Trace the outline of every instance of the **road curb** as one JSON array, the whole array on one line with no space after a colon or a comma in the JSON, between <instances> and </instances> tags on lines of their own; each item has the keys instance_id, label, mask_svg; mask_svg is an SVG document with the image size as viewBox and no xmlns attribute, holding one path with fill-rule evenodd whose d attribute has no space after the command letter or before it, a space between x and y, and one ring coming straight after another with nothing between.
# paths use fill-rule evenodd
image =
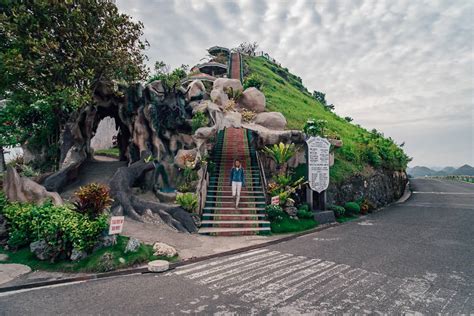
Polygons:
<instances>
[{"instance_id":1,"label":"road curb","mask_svg":"<svg viewBox=\"0 0 474 316\"><path fill-rule=\"evenodd\" d=\"M329 228L339 226L340 224L336 222L336 223L325 224L310 230L294 234L278 239L258 244L223 252L205 256L193 258L183 261L170 263L169 270L161 272L150 272L146 266L116 271L93 274L85 276L66 278L58 280L54 280L30 283L6 287L0 287L0 293L14 292L15 291L39 288L48 286L65 284L86 281L98 280L108 278L138 274L154 274L168 272L178 267L187 265L207 260L236 254L248 251L266 247L295 239L299 237L325 230Z\"/></svg>"}]
</instances>

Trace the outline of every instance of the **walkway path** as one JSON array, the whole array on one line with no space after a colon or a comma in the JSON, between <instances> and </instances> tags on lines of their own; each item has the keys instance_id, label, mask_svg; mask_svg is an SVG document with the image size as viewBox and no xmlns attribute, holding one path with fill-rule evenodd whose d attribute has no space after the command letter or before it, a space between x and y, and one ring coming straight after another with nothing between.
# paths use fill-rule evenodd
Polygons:
<instances>
[{"instance_id":1,"label":"walkway path","mask_svg":"<svg viewBox=\"0 0 474 316\"><path fill-rule=\"evenodd\" d=\"M234 52L232 53L231 54L231 72L230 77L231 79L235 79L242 80L241 75L241 57L240 53Z\"/></svg>"}]
</instances>

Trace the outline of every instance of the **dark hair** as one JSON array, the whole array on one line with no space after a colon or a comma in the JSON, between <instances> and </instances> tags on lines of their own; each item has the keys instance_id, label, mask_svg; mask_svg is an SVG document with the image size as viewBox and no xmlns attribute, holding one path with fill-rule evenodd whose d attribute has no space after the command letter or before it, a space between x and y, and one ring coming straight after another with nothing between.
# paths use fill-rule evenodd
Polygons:
<instances>
[{"instance_id":1,"label":"dark hair","mask_svg":"<svg viewBox=\"0 0 474 316\"><path fill-rule=\"evenodd\" d=\"M242 162L238 159L236 159L235 158L234 163L237 162Z\"/></svg>"}]
</instances>

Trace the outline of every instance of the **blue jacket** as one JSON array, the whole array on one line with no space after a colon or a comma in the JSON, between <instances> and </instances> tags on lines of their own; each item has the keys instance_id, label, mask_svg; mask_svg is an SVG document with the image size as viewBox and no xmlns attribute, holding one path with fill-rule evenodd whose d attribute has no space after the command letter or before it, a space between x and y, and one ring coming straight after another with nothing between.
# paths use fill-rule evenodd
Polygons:
<instances>
[{"instance_id":1,"label":"blue jacket","mask_svg":"<svg viewBox=\"0 0 474 316\"><path fill-rule=\"evenodd\" d=\"M244 172L242 167L241 167L238 169L237 170L234 166L231 171L230 180L230 184L232 184L232 182L242 182L242 186L245 186L245 177Z\"/></svg>"}]
</instances>

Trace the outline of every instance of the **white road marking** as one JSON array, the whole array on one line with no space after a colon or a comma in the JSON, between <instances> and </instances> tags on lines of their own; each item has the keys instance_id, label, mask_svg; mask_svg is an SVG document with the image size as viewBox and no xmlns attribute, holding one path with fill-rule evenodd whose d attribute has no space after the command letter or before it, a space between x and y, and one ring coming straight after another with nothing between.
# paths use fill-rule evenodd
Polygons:
<instances>
[{"instance_id":1,"label":"white road marking","mask_svg":"<svg viewBox=\"0 0 474 316\"><path fill-rule=\"evenodd\" d=\"M273 252L268 252L248 258L233 262L223 265L218 266L211 269L207 269L203 271L196 272L186 276L189 279L194 279L198 278L224 270L233 267L246 264L250 262L262 259L276 255L280 254L280 252L276 251L271 251Z\"/></svg>"},{"instance_id":2,"label":"white road marking","mask_svg":"<svg viewBox=\"0 0 474 316\"><path fill-rule=\"evenodd\" d=\"M439 192L431 191L433 192L418 191L414 191L411 193L416 194L427 194L444 195L474 195L474 192Z\"/></svg>"},{"instance_id":3,"label":"white road marking","mask_svg":"<svg viewBox=\"0 0 474 316\"><path fill-rule=\"evenodd\" d=\"M223 263L226 262L250 256L264 252L268 252L268 249L258 249L258 250L247 252L222 259L203 264L198 262L193 264L187 265L181 268L177 268L177 271L172 273L179 275L185 274L196 270L203 269L209 267L215 266Z\"/></svg>"}]
</instances>

